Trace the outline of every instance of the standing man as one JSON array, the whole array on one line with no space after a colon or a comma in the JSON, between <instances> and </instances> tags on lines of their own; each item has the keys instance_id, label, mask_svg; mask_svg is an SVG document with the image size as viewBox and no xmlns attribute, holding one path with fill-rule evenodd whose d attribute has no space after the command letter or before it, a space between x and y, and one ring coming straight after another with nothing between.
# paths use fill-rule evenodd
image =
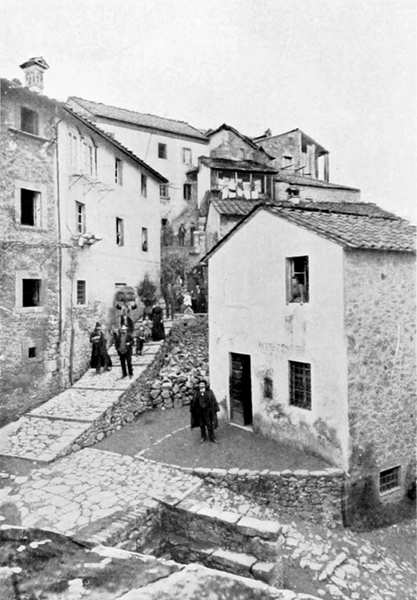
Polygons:
<instances>
[{"instance_id":1,"label":"standing man","mask_svg":"<svg viewBox=\"0 0 417 600\"><path fill-rule=\"evenodd\" d=\"M200 426L201 436L201 443L207 441L207 435L210 442L217 443L214 433L214 429L217 428L217 412L219 411L219 407L213 392L209 389L205 380L201 380L198 388L194 394L190 405L191 419L191 428Z\"/></svg>"},{"instance_id":2,"label":"standing man","mask_svg":"<svg viewBox=\"0 0 417 600\"><path fill-rule=\"evenodd\" d=\"M133 378L132 359L132 350L134 341L131 333L129 333L126 325L122 325L117 333L114 334L114 339L116 351L117 351L119 356L122 370L122 378L125 378L129 373L129 377Z\"/></svg>"},{"instance_id":3,"label":"standing man","mask_svg":"<svg viewBox=\"0 0 417 600\"><path fill-rule=\"evenodd\" d=\"M186 233L186 229L183 222L181 224L178 230L178 242L179 246L183 247Z\"/></svg>"}]
</instances>

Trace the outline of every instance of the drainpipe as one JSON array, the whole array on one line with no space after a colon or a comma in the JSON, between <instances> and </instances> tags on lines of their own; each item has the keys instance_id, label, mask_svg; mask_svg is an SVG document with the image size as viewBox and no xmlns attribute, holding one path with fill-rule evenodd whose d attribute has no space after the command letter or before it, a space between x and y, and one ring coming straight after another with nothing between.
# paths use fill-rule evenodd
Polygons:
<instances>
[{"instance_id":1,"label":"drainpipe","mask_svg":"<svg viewBox=\"0 0 417 600\"><path fill-rule=\"evenodd\" d=\"M56 197L57 231L57 244L58 266L58 332L57 353L59 364L59 379L61 386L63 382L62 373L62 353L63 331L63 292L62 285L63 281L62 268L63 263L62 250L62 235L60 181L59 152L59 125L62 119L59 119L55 124L55 135L56 179Z\"/></svg>"}]
</instances>

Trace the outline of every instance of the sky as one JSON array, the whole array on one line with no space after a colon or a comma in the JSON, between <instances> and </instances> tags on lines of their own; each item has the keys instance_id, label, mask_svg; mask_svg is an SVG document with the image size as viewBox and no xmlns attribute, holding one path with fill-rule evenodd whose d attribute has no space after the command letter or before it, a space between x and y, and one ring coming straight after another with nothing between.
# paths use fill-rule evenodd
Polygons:
<instances>
[{"instance_id":1,"label":"sky","mask_svg":"<svg viewBox=\"0 0 417 600\"><path fill-rule=\"evenodd\" d=\"M299 127L330 151L330 178L334 182L362 189L362 200L372 202L417 222L417 180L416 173L417 143L417 47L416 40L417 0L227 0L33 0L0 0L0 77L25 79L18 65L31 56L43 56L51 67L45 74L45 94L63 100L71 95L186 121L199 128L213 128L225 122L249 136L259 135L269 128L275 134Z\"/></svg>"}]
</instances>

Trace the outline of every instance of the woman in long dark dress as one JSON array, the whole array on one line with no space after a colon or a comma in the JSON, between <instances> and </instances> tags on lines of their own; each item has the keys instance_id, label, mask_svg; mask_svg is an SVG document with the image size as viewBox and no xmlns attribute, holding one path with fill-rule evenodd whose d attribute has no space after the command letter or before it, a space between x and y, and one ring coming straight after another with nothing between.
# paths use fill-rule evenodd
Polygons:
<instances>
[{"instance_id":1,"label":"woman in long dark dress","mask_svg":"<svg viewBox=\"0 0 417 600\"><path fill-rule=\"evenodd\" d=\"M152 340L157 341L165 339L165 333L163 321L163 309L157 305L153 308L151 317L152 321Z\"/></svg>"},{"instance_id":2,"label":"woman in long dark dress","mask_svg":"<svg viewBox=\"0 0 417 600\"><path fill-rule=\"evenodd\" d=\"M92 350L90 364L90 368L95 368L97 374L101 373L101 369L110 370L112 366L112 363L107 351L106 338L101 328L101 324L97 322L94 330L90 336L90 341L92 344Z\"/></svg>"}]
</instances>

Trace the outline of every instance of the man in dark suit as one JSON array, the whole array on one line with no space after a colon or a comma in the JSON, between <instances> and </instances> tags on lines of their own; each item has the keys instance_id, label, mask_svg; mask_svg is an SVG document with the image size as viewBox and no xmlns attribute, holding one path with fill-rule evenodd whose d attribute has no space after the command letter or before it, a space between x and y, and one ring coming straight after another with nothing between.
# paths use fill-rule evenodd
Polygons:
<instances>
[{"instance_id":1,"label":"man in dark suit","mask_svg":"<svg viewBox=\"0 0 417 600\"><path fill-rule=\"evenodd\" d=\"M217 428L217 412L219 411L219 407L213 392L207 387L206 381L202 380L194 394L190 405L191 419L191 428L200 426L201 436L201 443L207 440L207 436L210 441L217 444L214 433L214 429Z\"/></svg>"},{"instance_id":2,"label":"man in dark suit","mask_svg":"<svg viewBox=\"0 0 417 600\"><path fill-rule=\"evenodd\" d=\"M122 370L122 378L126 377L129 373L129 378L133 378L132 357L132 350L134 342L133 338L126 325L122 325L118 331L114 335L114 341L116 350L119 356Z\"/></svg>"}]
</instances>

